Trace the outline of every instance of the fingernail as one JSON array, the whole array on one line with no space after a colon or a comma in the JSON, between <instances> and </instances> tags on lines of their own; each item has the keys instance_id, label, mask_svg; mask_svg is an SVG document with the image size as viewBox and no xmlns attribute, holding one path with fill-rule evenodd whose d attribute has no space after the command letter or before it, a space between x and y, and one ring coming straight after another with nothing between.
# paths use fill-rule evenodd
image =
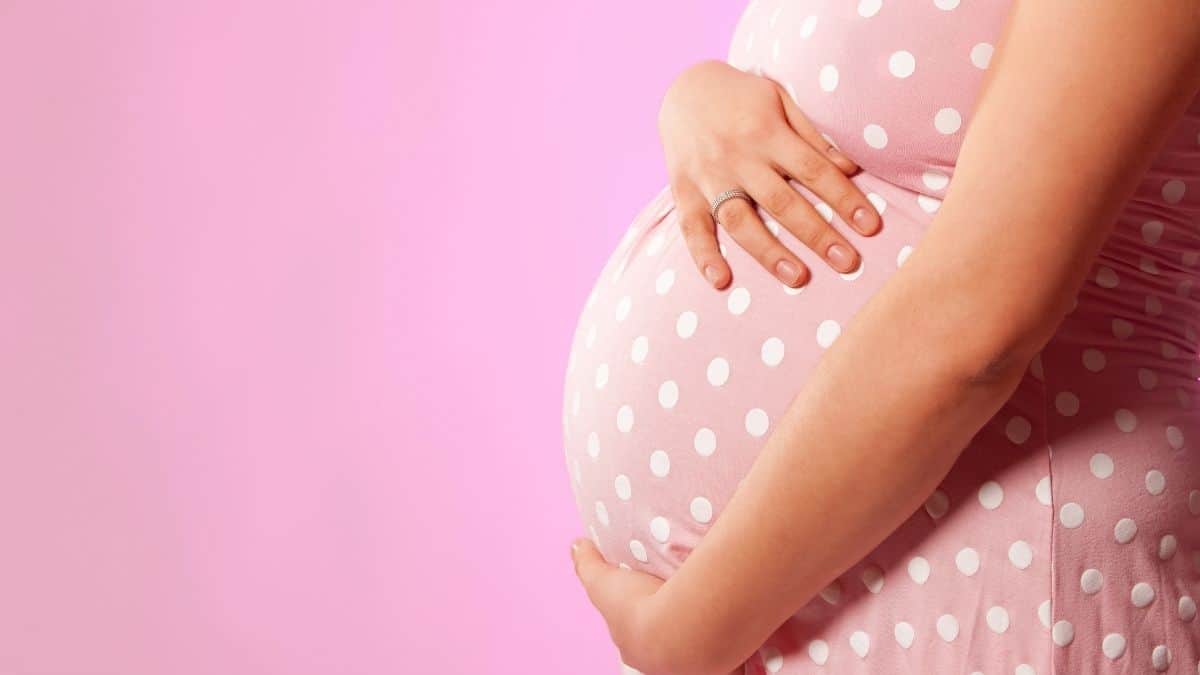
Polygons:
<instances>
[{"instance_id":1,"label":"fingernail","mask_svg":"<svg viewBox=\"0 0 1200 675\"><path fill-rule=\"evenodd\" d=\"M865 207L858 207L852 214L852 220L855 226L863 233L870 232L873 228L873 220L870 214Z\"/></svg>"},{"instance_id":2,"label":"fingernail","mask_svg":"<svg viewBox=\"0 0 1200 675\"><path fill-rule=\"evenodd\" d=\"M799 268L789 260L783 259L776 264L775 269L779 278L787 284L793 284L796 280L799 274Z\"/></svg>"},{"instance_id":3,"label":"fingernail","mask_svg":"<svg viewBox=\"0 0 1200 675\"><path fill-rule=\"evenodd\" d=\"M719 276L719 271L714 265L706 265L704 269L704 275L712 284L716 285L720 277Z\"/></svg>"},{"instance_id":4,"label":"fingernail","mask_svg":"<svg viewBox=\"0 0 1200 675\"><path fill-rule=\"evenodd\" d=\"M846 272L852 271L854 263L853 255L844 247L838 244L833 244L828 250L827 254L830 260L834 262L836 266Z\"/></svg>"}]
</instances>

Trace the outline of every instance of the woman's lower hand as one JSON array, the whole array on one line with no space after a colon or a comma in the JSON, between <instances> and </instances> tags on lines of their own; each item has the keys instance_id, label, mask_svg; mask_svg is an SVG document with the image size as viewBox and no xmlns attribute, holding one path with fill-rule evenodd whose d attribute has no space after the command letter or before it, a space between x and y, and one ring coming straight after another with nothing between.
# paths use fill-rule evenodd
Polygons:
<instances>
[{"instance_id":1,"label":"woman's lower hand","mask_svg":"<svg viewBox=\"0 0 1200 675\"><path fill-rule=\"evenodd\" d=\"M880 216L866 196L847 178L859 168L815 130L784 89L770 79L743 72L721 61L706 61L688 69L674 81L664 97L657 122L685 244L702 274L719 290L731 281L731 272L719 249L709 203L723 191L735 188L742 190L793 235L840 272L849 273L858 267L860 257L852 245L787 181L790 177L820 197L841 219L863 235L875 234L881 226ZM794 288L808 282L809 269L767 229L751 202L735 197L719 206L720 223L733 239L783 283Z\"/></svg>"}]
</instances>

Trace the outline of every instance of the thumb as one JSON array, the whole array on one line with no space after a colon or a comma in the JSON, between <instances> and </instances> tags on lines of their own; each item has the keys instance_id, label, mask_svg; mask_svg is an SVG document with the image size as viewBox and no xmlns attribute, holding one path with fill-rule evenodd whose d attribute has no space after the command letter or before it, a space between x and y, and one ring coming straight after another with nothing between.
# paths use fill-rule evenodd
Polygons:
<instances>
[{"instance_id":1,"label":"thumb","mask_svg":"<svg viewBox=\"0 0 1200 675\"><path fill-rule=\"evenodd\" d=\"M590 539L583 537L572 541L572 557L576 574L580 581L589 592L601 574L605 572L609 566L594 543Z\"/></svg>"}]
</instances>

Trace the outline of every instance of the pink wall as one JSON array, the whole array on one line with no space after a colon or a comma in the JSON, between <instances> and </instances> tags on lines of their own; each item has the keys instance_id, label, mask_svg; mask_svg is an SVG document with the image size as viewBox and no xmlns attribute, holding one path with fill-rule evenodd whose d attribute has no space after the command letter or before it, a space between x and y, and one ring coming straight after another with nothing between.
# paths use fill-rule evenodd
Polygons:
<instances>
[{"instance_id":1,"label":"pink wall","mask_svg":"<svg viewBox=\"0 0 1200 675\"><path fill-rule=\"evenodd\" d=\"M658 99L674 73L696 58L722 57L740 2L671 2L207 0L203 2L12 0L0 4L0 674L130 675L464 673L615 675L615 650L571 572L568 541L580 533L560 448L560 389L571 331L592 280L638 207L665 181L654 125Z\"/></svg>"}]
</instances>

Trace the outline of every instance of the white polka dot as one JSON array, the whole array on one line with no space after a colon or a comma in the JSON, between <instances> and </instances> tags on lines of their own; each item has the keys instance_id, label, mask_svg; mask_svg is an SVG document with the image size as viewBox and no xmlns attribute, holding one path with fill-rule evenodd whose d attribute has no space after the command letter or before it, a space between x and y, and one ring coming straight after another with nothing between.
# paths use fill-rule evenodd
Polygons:
<instances>
[{"instance_id":1,"label":"white polka dot","mask_svg":"<svg viewBox=\"0 0 1200 675\"><path fill-rule=\"evenodd\" d=\"M997 606L993 606L986 612L986 621L988 626L993 632L1002 633L1008 629L1009 625L1009 614L1003 607Z\"/></svg>"},{"instance_id":2,"label":"white polka dot","mask_svg":"<svg viewBox=\"0 0 1200 675\"><path fill-rule=\"evenodd\" d=\"M947 11L952 10L958 7L960 0L934 0L934 5L939 9Z\"/></svg>"},{"instance_id":3,"label":"white polka dot","mask_svg":"<svg viewBox=\"0 0 1200 675\"><path fill-rule=\"evenodd\" d=\"M819 85L822 90L826 92L833 92L837 87L839 79L839 74L837 68L831 64L827 64L820 69L819 74Z\"/></svg>"},{"instance_id":4,"label":"white polka dot","mask_svg":"<svg viewBox=\"0 0 1200 675\"><path fill-rule=\"evenodd\" d=\"M823 640L817 639L809 643L807 649L808 654L811 660L818 665L824 665L829 657L829 647L827 642Z\"/></svg>"},{"instance_id":5,"label":"white polka dot","mask_svg":"<svg viewBox=\"0 0 1200 675\"><path fill-rule=\"evenodd\" d=\"M767 413L763 410L759 408L754 408L747 412L744 420L746 431L751 435L755 437L761 437L768 431L769 425L769 419Z\"/></svg>"},{"instance_id":6,"label":"white polka dot","mask_svg":"<svg viewBox=\"0 0 1200 675\"><path fill-rule=\"evenodd\" d=\"M831 222L834 213L832 207L828 204L822 201L818 201L813 205L815 210L817 211L826 222Z\"/></svg>"},{"instance_id":7,"label":"white polka dot","mask_svg":"<svg viewBox=\"0 0 1200 675\"><path fill-rule=\"evenodd\" d=\"M1027 569L1032 563L1034 553L1030 545L1024 541L1019 540L1010 545L1008 552L1008 557L1011 563L1019 569Z\"/></svg>"},{"instance_id":8,"label":"white polka dot","mask_svg":"<svg viewBox=\"0 0 1200 675\"><path fill-rule=\"evenodd\" d=\"M1147 583L1143 582L1139 582L1132 587L1130 598L1131 602L1135 607L1144 608L1153 602L1155 595L1153 588Z\"/></svg>"},{"instance_id":9,"label":"white polka dot","mask_svg":"<svg viewBox=\"0 0 1200 675\"><path fill-rule=\"evenodd\" d=\"M1055 403L1056 409L1061 415L1070 417L1078 413L1080 406L1080 400L1074 393L1065 391L1060 393L1056 396Z\"/></svg>"},{"instance_id":10,"label":"white polka dot","mask_svg":"<svg viewBox=\"0 0 1200 675\"><path fill-rule=\"evenodd\" d=\"M972 576L978 571L980 564L980 558L978 553L974 548L967 547L960 550L955 558L955 562L956 566L961 573L967 576Z\"/></svg>"},{"instance_id":11,"label":"white polka dot","mask_svg":"<svg viewBox=\"0 0 1200 675\"><path fill-rule=\"evenodd\" d=\"M911 254L913 250L913 247L909 245L905 245L900 250L897 255L896 263L897 267L901 267Z\"/></svg>"},{"instance_id":12,"label":"white polka dot","mask_svg":"<svg viewBox=\"0 0 1200 675\"><path fill-rule=\"evenodd\" d=\"M587 438L587 453L594 459L598 457L600 450L599 438L596 432L591 432Z\"/></svg>"},{"instance_id":13,"label":"white polka dot","mask_svg":"<svg viewBox=\"0 0 1200 675\"><path fill-rule=\"evenodd\" d=\"M1127 339L1133 334L1134 328L1132 323L1124 319L1118 318L1114 318L1111 324L1113 335L1122 340Z\"/></svg>"},{"instance_id":14,"label":"white polka dot","mask_svg":"<svg viewBox=\"0 0 1200 675\"><path fill-rule=\"evenodd\" d=\"M1163 308L1161 300L1156 296L1151 296L1145 297L1144 309L1146 313L1151 316L1156 316L1161 315Z\"/></svg>"},{"instance_id":15,"label":"white polka dot","mask_svg":"<svg viewBox=\"0 0 1200 675\"><path fill-rule=\"evenodd\" d=\"M1052 629L1052 639L1057 646L1064 647L1068 645L1073 641L1074 635L1074 627L1069 621L1061 620L1055 623Z\"/></svg>"},{"instance_id":16,"label":"white polka dot","mask_svg":"<svg viewBox=\"0 0 1200 675\"><path fill-rule=\"evenodd\" d=\"M1121 518L1114 527L1114 539L1121 544L1125 544L1131 541L1136 536L1137 528L1136 522L1129 518Z\"/></svg>"},{"instance_id":17,"label":"white polka dot","mask_svg":"<svg viewBox=\"0 0 1200 675\"><path fill-rule=\"evenodd\" d=\"M1109 289L1114 288L1119 285L1119 277L1114 269L1107 266L1101 266L1097 271L1095 278L1095 282L1101 287Z\"/></svg>"},{"instance_id":18,"label":"white polka dot","mask_svg":"<svg viewBox=\"0 0 1200 675\"><path fill-rule=\"evenodd\" d=\"M882 589L884 585L884 573L880 567L873 565L869 565L862 570L861 577L862 581L867 590L873 594L878 594Z\"/></svg>"},{"instance_id":19,"label":"white polka dot","mask_svg":"<svg viewBox=\"0 0 1200 675\"><path fill-rule=\"evenodd\" d=\"M914 628L911 624L902 621L895 624L894 631L894 636L897 643L904 649L909 649L913 644L915 636Z\"/></svg>"},{"instance_id":20,"label":"white polka dot","mask_svg":"<svg viewBox=\"0 0 1200 675\"><path fill-rule=\"evenodd\" d=\"M698 522L704 524L710 522L713 516L713 508L711 502L707 499L703 497L696 497L690 503L690 515Z\"/></svg>"},{"instance_id":21,"label":"white polka dot","mask_svg":"<svg viewBox=\"0 0 1200 675\"><path fill-rule=\"evenodd\" d=\"M1185 251L1181 254L1181 263L1187 266L1195 266L1197 262L1200 262L1200 251L1196 250L1191 250Z\"/></svg>"},{"instance_id":22,"label":"white polka dot","mask_svg":"<svg viewBox=\"0 0 1200 675\"><path fill-rule=\"evenodd\" d=\"M1082 508L1078 503L1072 502L1068 502L1061 507L1059 517L1062 525L1070 529L1078 528L1083 523L1084 517L1084 512Z\"/></svg>"},{"instance_id":23,"label":"white polka dot","mask_svg":"<svg viewBox=\"0 0 1200 675\"><path fill-rule=\"evenodd\" d=\"M1154 647L1152 651L1151 658L1152 665L1156 671L1161 672L1166 671L1169 667L1172 660L1172 656L1168 647L1160 644Z\"/></svg>"},{"instance_id":24,"label":"white polka dot","mask_svg":"<svg viewBox=\"0 0 1200 675\"><path fill-rule=\"evenodd\" d=\"M1103 638L1102 645L1102 650L1105 656L1112 660L1120 658L1125 653L1126 642L1124 636L1118 633L1110 633Z\"/></svg>"},{"instance_id":25,"label":"white polka dot","mask_svg":"<svg viewBox=\"0 0 1200 675\"><path fill-rule=\"evenodd\" d=\"M658 477L665 477L669 474L670 468L670 461L669 456L664 450L655 450L650 457L650 467L652 474Z\"/></svg>"},{"instance_id":26,"label":"white polka dot","mask_svg":"<svg viewBox=\"0 0 1200 675\"><path fill-rule=\"evenodd\" d=\"M1200 490L1191 490L1189 493L1188 507L1189 511L1192 515L1200 515Z\"/></svg>"},{"instance_id":27,"label":"white polka dot","mask_svg":"<svg viewBox=\"0 0 1200 675\"><path fill-rule=\"evenodd\" d=\"M945 174L938 172L926 170L922 174L922 180L925 186L931 190L939 191L944 189L948 185L949 177Z\"/></svg>"},{"instance_id":28,"label":"white polka dot","mask_svg":"<svg viewBox=\"0 0 1200 675\"><path fill-rule=\"evenodd\" d=\"M898 78L906 78L913 74L916 65L915 58L912 53L904 50L899 50L891 54L889 58L888 65L889 72L894 76Z\"/></svg>"},{"instance_id":29,"label":"white polka dot","mask_svg":"<svg viewBox=\"0 0 1200 675\"><path fill-rule=\"evenodd\" d=\"M658 399L661 406L666 409L671 409L678 403L679 397L679 388L676 382L672 380L668 380L661 384L658 393Z\"/></svg>"},{"instance_id":30,"label":"white polka dot","mask_svg":"<svg viewBox=\"0 0 1200 675\"><path fill-rule=\"evenodd\" d=\"M1089 463L1089 467L1092 473L1096 478L1105 479L1109 478L1112 474L1114 470L1114 464L1112 458L1108 455L1104 453L1097 453L1091 456Z\"/></svg>"},{"instance_id":31,"label":"white polka dot","mask_svg":"<svg viewBox=\"0 0 1200 675\"><path fill-rule=\"evenodd\" d=\"M859 0L857 11L860 16L868 19L878 13L882 6L882 0Z\"/></svg>"},{"instance_id":32,"label":"white polka dot","mask_svg":"<svg viewBox=\"0 0 1200 675\"><path fill-rule=\"evenodd\" d=\"M917 204L924 212L932 214L937 212L942 204L942 200L919 193L916 197Z\"/></svg>"},{"instance_id":33,"label":"white polka dot","mask_svg":"<svg viewBox=\"0 0 1200 675\"><path fill-rule=\"evenodd\" d=\"M1154 389L1157 385L1158 378L1155 372L1149 369L1143 368L1138 368L1137 379L1141 388L1148 391Z\"/></svg>"},{"instance_id":34,"label":"white polka dot","mask_svg":"<svg viewBox=\"0 0 1200 675\"><path fill-rule=\"evenodd\" d=\"M610 370L608 365L605 363L601 363L596 368L594 381L596 389L602 389L607 383L609 379Z\"/></svg>"},{"instance_id":35,"label":"white polka dot","mask_svg":"<svg viewBox=\"0 0 1200 675\"><path fill-rule=\"evenodd\" d=\"M1043 505L1050 506L1052 502L1051 482L1049 476L1043 476L1038 482L1035 487L1035 495L1038 501Z\"/></svg>"},{"instance_id":36,"label":"white polka dot","mask_svg":"<svg viewBox=\"0 0 1200 675\"><path fill-rule=\"evenodd\" d=\"M694 448L697 453L703 456L710 456L715 452L717 444L715 433L710 428L700 428L696 433L694 437Z\"/></svg>"},{"instance_id":37,"label":"white polka dot","mask_svg":"<svg viewBox=\"0 0 1200 675\"><path fill-rule=\"evenodd\" d=\"M880 126L872 123L867 125L864 129L863 134L866 143L873 148L878 149L883 149L888 144L888 139L886 131Z\"/></svg>"},{"instance_id":38,"label":"white polka dot","mask_svg":"<svg viewBox=\"0 0 1200 675\"><path fill-rule=\"evenodd\" d=\"M763 646L760 651L767 673L776 673L781 670L784 662L782 653L777 648L770 646Z\"/></svg>"},{"instance_id":39,"label":"white polka dot","mask_svg":"<svg viewBox=\"0 0 1200 675\"><path fill-rule=\"evenodd\" d=\"M661 543L667 543L670 533L670 525L668 520L661 516L653 518L650 522L650 531L655 540Z\"/></svg>"},{"instance_id":40,"label":"white polka dot","mask_svg":"<svg viewBox=\"0 0 1200 675\"><path fill-rule=\"evenodd\" d=\"M886 211L887 205L886 200L879 195L873 192L868 192L867 197L878 213L881 215Z\"/></svg>"},{"instance_id":41,"label":"white polka dot","mask_svg":"<svg viewBox=\"0 0 1200 675\"><path fill-rule=\"evenodd\" d=\"M673 286L676 276L673 269L666 269L660 273L656 279L655 286L656 293L659 295L665 295Z\"/></svg>"},{"instance_id":42,"label":"white polka dot","mask_svg":"<svg viewBox=\"0 0 1200 675\"><path fill-rule=\"evenodd\" d=\"M710 384L714 386L722 386L728 381L730 374L730 367L728 361L721 357L715 357L709 364L707 368L707 379Z\"/></svg>"},{"instance_id":43,"label":"white polka dot","mask_svg":"<svg viewBox=\"0 0 1200 675\"><path fill-rule=\"evenodd\" d=\"M1193 598L1185 595L1180 598L1178 604L1178 615L1180 619L1186 622L1190 621L1196 616L1197 610L1197 606Z\"/></svg>"},{"instance_id":44,"label":"white polka dot","mask_svg":"<svg viewBox=\"0 0 1200 675\"><path fill-rule=\"evenodd\" d=\"M851 634L849 641L851 648L860 658L865 658L869 650L870 644L869 636L864 632L860 630Z\"/></svg>"},{"instance_id":45,"label":"white polka dot","mask_svg":"<svg viewBox=\"0 0 1200 675\"><path fill-rule=\"evenodd\" d=\"M626 295L619 300L616 306L615 313L615 317L618 322L620 322L627 318L631 310L632 302L630 296Z\"/></svg>"},{"instance_id":46,"label":"white polka dot","mask_svg":"<svg viewBox=\"0 0 1200 675\"><path fill-rule=\"evenodd\" d=\"M1182 449L1184 444L1184 437L1181 429L1175 426L1167 426L1166 431L1166 437L1169 444L1173 449L1178 450Z\"/></svg>"},{"instance_id":47,"label":"white polka dot","mask_svg":"<svg viewBox=\"0 0 1200 675\"><path fill-rule=\"evenodd\" d=\"M1162 560L1167 560L1174 556L1176 552L1178 544L1176 537L1170 534L1166 534L1160 539L1158 551L1158 557Z\"/></svg>"},{"instance_id":48,"label":"white polka dot","mask_svg":"<svg viewBox=\"0 0 1200 675\"><path fill-rule=\"evenodd\" d=\"M1039 604L1037 610L1037 614L1040 622L1047 628L1051 628L1050 604L1051 606L1050 600L1046 600Z\"/></svg>"},{"instance_id":49,"label":"white polka dot","mask_svg":"<svg viewBox=\"0 0 1200 675\"><path fill-rule=\"evenodd\" d=\"M1019 664L1014 671L1014 675L1037 675L1036 670L1031 666L1027 664Z\"/></svg>"},{"instance_id":50,"label":"white polka dot","mask_svg":"<svg viewBox=\"0 0 1200 675\"><path fill-rule=\"evenodd\" d=\"M628 405L622 405L619 409L617 415L616 422L618 430L624 433L628 433L632 429L634 422L634 414L632 408Z\"/></svg>"},{"instance_id":51,"label":"white polka dot","mask_svg":"<svg viewBox=\"0 0 1200 675\"><path fill-rule=\"evenodd\" d=\"M978 497L980 504L986 509L993 510L999 507L1003 500L1004 495L1002 487L995 481L987 481L979 488Z\"/></svg>"},{"instance_id":52,"label":"white polka dot","mask_svg":"<svg viewBox=\"0 0 1200 675\"><path fill-rule=\"evenodd\" d=\"M1030 423L1026 418L1019 416L1013 416L1008 422L1006 426L1006 435L1010 441L1018 445L1025 443L1031 435L1032 427Z\"/></svg>"},{"instance_id":53,"label":"white polka dot","mask_svg":"<svg viewBox=\"0 0 1200 675\"><path fill-rule=\"evenodd\" d=\"M648 556L644 545L638 540L634 539L629 542L629 548L634 557L641 562L648 562Z\"/></svg>"},{"instance_id":54,"label":"white polka dot","mask_svg":"<svg viewBox=\"0 0 1200 675\"><path fill-rule=\"evenodd\" d=\"M956 132L961 128L962 120L960 113L953 108L946 107L939 110L936 114L934 120L934 126L941 134L952 134Z\"/></svg>"},{"instance_id":55,"label":"white polka dot","mask_svg":"<svg viewBox=\"0 0 1200 675\"><path fill-rule=\"evenodd\" d=\"M779 337L771 337L764 342L761 348L761 356L763 363L770 367L774 367L780 364L784 358L785 348L784 342Z\"/></svg>"},{"instance_id":56,"label":"white polka dot","mask_svg":"<svg viewBox=\"0 0 1200 675\"><path fill-rule=\"evenodd\" d=\"M833 605L837 604L841 597L842 591L840 584L837 580L834 580L819 592L820 597L828 604Z\"/></svg>"},{"instance_id":57,"label":"white polka dot","mask_svg":"<svg viewBox=\"0 0 1200 675\"><path fill-rule=\"evenodd\" d=\"M1044 381L1044 370L1041 357L1041 352L1039 351L1030 362L1029 367L1029 372L1039 381Z\"/></svg>"},{"instance_id":58,"label":"white polka dot","mask_svg":"<svg viewBox=\"0 0 1200 675\"><path fill-rule=\"evenodd\" d=\"M1162 188L1161 193L1164 200L1171 204L1179 203L1182 199L1186 191L1186 187L1183 181L1178 179L1172 179L1165 182Z\"/></svg>"},{"instance_id":59,"label":"white polka dot","mask_svg":"<svg viewBox=\"0 0 1200 675\"><path fill-rule=\"evenodd\" d=\"M949 508L949 500L947 495L939 489L934 491L927 499L923 505L928 514L935 520L939 519L947 513Z\"/></svg>"},{"instance_id":60,"label":"white polka dot","mask_svg":"<svg viewBox=\"0 0 1200 675\"><path fill-rule=\"evenodd\" d=\"M970 59L973 65L980 69L986 69L989 65L995 48L990 44L985 42L981 42L974 45L970 52Z\"/></svg>"},{"instance_id":61,"label":"white polka dot","mask_svg":"<svg viewBox=\"0 0 1200 675\"><path fill-rule=\"evenodd\" d=\"M1141 229L1142 238L1147 243L1153 245L1158 243L1164 230L1164 225L1161 221L1155 220L1151 220L1143 223Z\"/></svg>"},{"instance_id":62,"label":"white polka dot","mask_svg":"<svg viewBox=\"0 0 1200 675\"><path fill-rule=\"evenodd\" d=\"M623 501L628 501L631 497L631 482L628 476L624 474L620 474L615 477L614 483L615 491L619 499Z\"/></svg>"},{"instance_id":63,"label":"white polka dot","mask_svg":"<svg viewBox=\"0 0 1200 675\"><path fill-rule=\"evenodd\" d=\"M1157 470L1149 470L1145 477L1145 485L1148 492L1152 495L1158 495L1162 493L1165 488L1165 477L1163 473Z\"/></svg>"},{"instance_id":64,"label":"white polka dot","mask_svg":"<svg viewBox=\"0 0 1200 675\"><path fill-rule=\"evenodd\" d=\"M751 297L749 291L743 287L738 287L732 291L727 303L729 311L735 315L741 315L747 310L751 302Z\"/></svg>"},{"instance_id":65,"label":"white polka dot","mask_svg":"<svg viewBox=\"0 0 1200 675\"><path fill-rule=\"evenodd\" d=\"M598 520L603 526L608 526L610 522L608 513L605 504L600 501L595 501L595 512Z\"/></svg>"},{"instance_id":66,"label":"white polka dot","mask_svg":"<svg viewBox=\"0 0 1200 675\"><path fill-rule=\"evenodd\" d=\"M907 567L908 575L918 584L924 584L928 579L930 575L930 566L928 562L924 557L918 556L911 558Z\"/></svg>"},{"instance_id":67,"label":"white polka dot","mask_svg":"<svg viewBox=\"0 0 1200 675\"><path fill-rule=\"evenodd\" d=\"M818 327L816 334L817 343L823 348L827 348L831 346L840 334L841 328L837 321L828 319L821 322Z\"/></svg>"},{"instance_id":68,"label":"white polka dot","mask_svg":"<svg viewBox=\"0 0 1200 675\"><path fill-rule=\"evenodd\" d=\"M958 635L959 629L959 625L956 618L949 614L941 614L936 622L936 629L939 636L946 642L952 642Z\"/></svg>"},{"instance_id":69,"label":"white polka dot","mask_svg":"<svg viewBox=\"0 0 1200 675\"><path fill-rule=\"evenodd\" d=\"M677 321L676 327L676 331L679 337L686 339L691 337L695 334L698 324L698 317L693 311L686 311L681 313Z\"/></svg>"},{"instance_id":70,"label":"white polka dot","mask_svg":"<svg viewBox=\"0 0 1200 675\"><path fill-rule=\"evenodd\" d=\"M818 19L814 14L806 18L802 23L800 31L800 36L805 39L811 36L814 32Z\"/></svg>"},{"instance_id":71,"label":"white polka dot","mask_svg":"<svg viewBox=\"0 0 1200 675\"><path fill-rule=\"evenodd\" d=\"M1090 348L1084 350L1082 358L1084 367L1091 372L1100 372L1106 367L1106 358L1103 352L1097 349Z\"/></svg>"},{"instance_id":72,"label":"white polka dot","mask_svg":"<svg viewBox=\"0 0 1200 675\"><path fill-rule=\"evenodd\" d=\"M1120 430L1127 433L1133 431L1136 427L1137 423L1137 419L1134 413L1127 409L1122 408L1117 410L1114 414L1114 419L1117 426Z\"/></svg>"},{"instance_id":73,"label":"white polka dot","mask_svg":"<svg viewBox=\"0 0 1200 675\"><path fill-rule=\"evenodd\" d=\"M644 363L647 357L649 348L648 338L645 336L638 336L633 342L631 348L631 360L638 365Z\"/></svg>"},{"instance_id":74,"label":"white polka dot","mask_svg":"<svg viewBox=\"0 0 1200 675\"><path fill-rule=\"evenodd\" d=\"M1081 589L1085 594L1092 595L1100 591L1103 585L1103 575L1098 569L1090 568L1081 573L1080 582Z\"/></svg>"}]
</instances>

